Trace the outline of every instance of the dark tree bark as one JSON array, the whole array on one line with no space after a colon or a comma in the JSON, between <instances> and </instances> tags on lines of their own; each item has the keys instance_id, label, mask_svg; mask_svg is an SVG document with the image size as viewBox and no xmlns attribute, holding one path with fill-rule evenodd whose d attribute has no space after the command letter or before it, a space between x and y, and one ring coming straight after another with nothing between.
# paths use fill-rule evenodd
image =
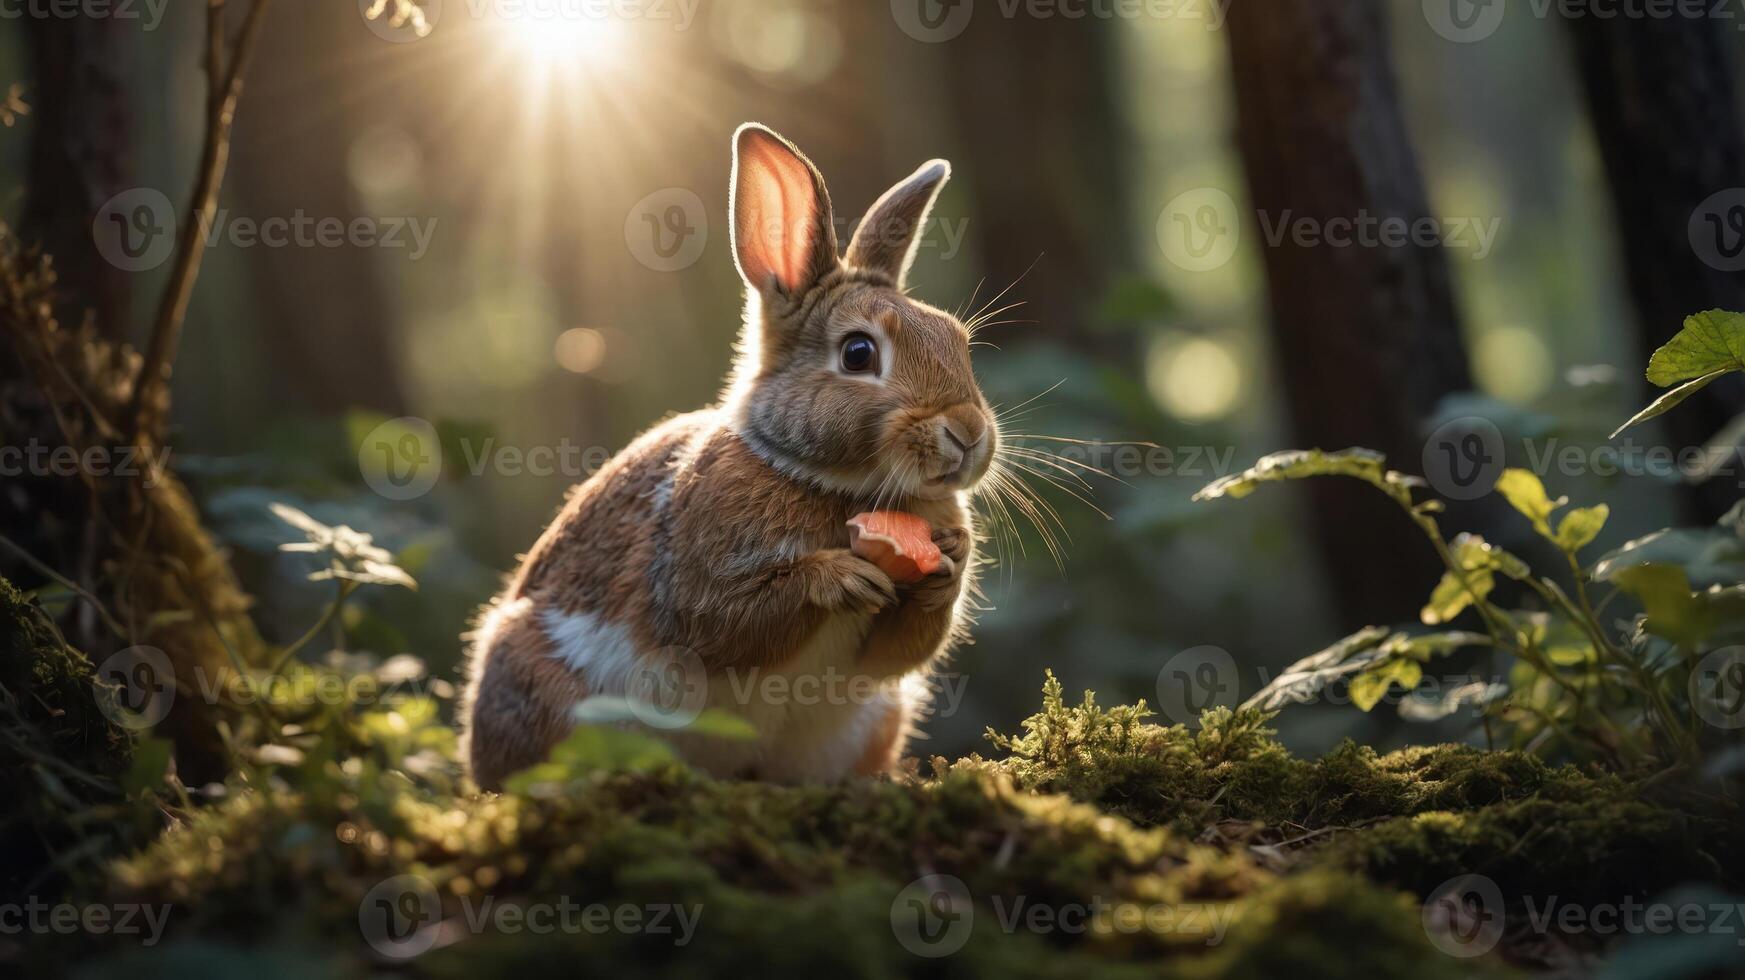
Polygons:
<instances>
[{"instance_id":1,"label":"dark tree bark","mask_svg":"<svg viewBox=\"0 0 1745 980\"><path fill-rule=\"evenodd\" d=\"M1745 311L1745 258L1730 262L1723 250L1738 244L1739 234L1727 220L1745 214L1745 189L1710 202L1712 195L1745 186L1745 141L1731 59L1732 27L1703 18L1634 19L1583 17L1566 22L1576 51L1591 120L1608 176L1626 280L1635 309L1639 343L1637 365L1678 331L1685 316L1711 307ZM1732 377L1711 385L1662 419L1663 430L1677 447L1702 446L1745 406L1745 381ZM1694 486L1684 501L1687 518L1712 521L1738 498L1737 480L1718 479ZM1699 209L1712 212L1719 227L1709 227ZM1652 396L1642 384L1643 403Z\"/></svg>"},{"instance_id":2,"label":"dark tree bark","mask_svg":"<svg viewBox=\"0 0 1745 980\"><path fill-rule=\"evenodd\" d=\"M983 17L974 18L961 35L939 46L947 67L947 90L960 136L961 178L969 184L975 227L969 237L977 244L988 281L980 296L985 300L1022 274L1025 278L1001 302L1025 302L1003 317L1024 321L999 327L1001 337L1036 336L1111 355L1130 352L1130 336L1095 333L1088 318L1115 278L1132 269L1132 240L1125 223L1119 130L1112 74L1114 39L1104 18Z\"/></svg>"},{"instance_id":3,"label":"dark tree bark","mask_svg":"<svg viewBox=\"0 0 1745 980\"><path fill-rule=\"evenodd\" d=\"M1330 219L1419 219L1430 215L1426 195L1396 93L1381 2L1372 0L1332 4L1303 0L1232 4L1228 26L1238 117L1238 137L1256 220L1243 230L1258 235L1266 223L1310 219L1323 230ZM1300 245L1288 234L1273 243L1260 233L1285 410L1298 445L1332 449L1358 445L1380 450L1400 469L1418 472L1425 447L1421 424L1445 394L1470 388L1470 377L1444 255L1439 246ZM1419 607L1436 577L1435 561L1405 517L1372 490L1340 479L1309 482L1314 534L1344 624L1399 621Z\"/></svg>"},{"instance_id":4,"label":"dark tree bark","mask_svg":"<svg viewBox=\"0 0 1745 980\"><path fill-rule=\"evenodd\" d=\"M406 410L396 328L401 319L383 280L383 265L408 261L409 249L383 250L348 240L343 246L256 247L247 253L263 350L270 359L265 373L276 394L319 413L339 414L355 407L399 415ZM310 78L309 51L321 51L338 60L363 59L381 42L343 16L287 17L263 37L250 83L249 110L239 121L232 151L234 214L260 222L305 216L312 221L336 220L348 226L364 211L351 184L347 161L358 131L353 77L330 73Z\"/></svg>"},{"instance_id":5,"label":"dark tree bark","mask_svg":"<svg viewBox=\"0 0 1745 980\"><path fill-rule=\"evenodd\" d=\"M31 76L27 99L31 106L31 139L27 191L20 232L24 242L40 242L53 257L65 306L60 312L74 323L89 309L101 334L113 340L128 336L132 275L105 261L96 248L91 228L99 209L112 197L135 186L135 160L129 79L138 24L125 18L81 17L25 17Z\"/></svg>"}]
</instances>

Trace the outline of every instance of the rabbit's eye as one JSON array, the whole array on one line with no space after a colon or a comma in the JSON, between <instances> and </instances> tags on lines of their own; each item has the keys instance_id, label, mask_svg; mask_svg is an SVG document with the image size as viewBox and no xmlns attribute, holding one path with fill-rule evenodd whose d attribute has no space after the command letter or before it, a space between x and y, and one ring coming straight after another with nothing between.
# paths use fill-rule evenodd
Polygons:
<instances>
[{"instance_id":1,"label":"rabbit's eye","mask_svg":"<svg viewBox=\"0 0 1745 980\"><path fill-rule=\"evenodd\" d=\"M841 349L841 365L844 372L851 373L863 373L876 372L878 368L878 348L876 342L869 336L863 333L853 333L844 339Z\"/></svg>"}]
</instances>

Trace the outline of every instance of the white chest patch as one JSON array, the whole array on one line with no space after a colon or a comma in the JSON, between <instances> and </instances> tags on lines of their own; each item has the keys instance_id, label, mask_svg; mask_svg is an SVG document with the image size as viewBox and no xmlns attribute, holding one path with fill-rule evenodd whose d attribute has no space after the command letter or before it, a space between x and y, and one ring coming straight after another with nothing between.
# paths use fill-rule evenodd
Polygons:
<instances>
[{"instance_id":1,"label":"white chest patch","mask_svg":"<svg viewBox=\"0 0 1745 980\"><path fill-rule=\"evenodd\" d=\"M829 781L848 776L891 711L917 698L924 685L875 681L855 668L872 618L864 614L841 614L827 619L790 662L777 669L732 669L705 674L697 657L682 650L640 651L628 629L589 613L569 614L548 609L539 619L555 648L553 655L582 676L590 694L632 697L648 691L651 682L669 690L683 690L671 704L682 705L681 719L694 709L714 708L745 718L759 734L757 738L742 740L686 734L681 730L645 729L667 738L692 765L721 778L744 775L786 783Z\"/></svg>"}]
</instances>

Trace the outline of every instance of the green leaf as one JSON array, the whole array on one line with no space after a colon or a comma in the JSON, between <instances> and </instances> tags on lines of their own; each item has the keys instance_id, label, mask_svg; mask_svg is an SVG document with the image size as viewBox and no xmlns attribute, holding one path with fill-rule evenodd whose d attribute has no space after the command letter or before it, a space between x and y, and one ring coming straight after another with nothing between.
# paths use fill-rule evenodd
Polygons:
<instances>
[{"instance_id":1,"label":"green leaf","mask_svg":"<svg viewBox=\"0 0 1745 980\"><path fill-rule=\"evenodd\" d=\"M1381 651L1390 655L1404 657L1423 663L1437 656L1445 656L1459 649L1489 644L1492 640L1486 635L1464 631L1447 631L1436 633L1413 635L1398 632L1382 645Z\"/></svg>"},{"instance_id":2,"label":"green leaf","mask_svg":"<svg viewBox=\"0 0 1745 980\"><path fill-rule=\"evenodd\" d=\"M1681 330L1651 356L1646 373L1647 380L1660 387L1729 371L1745 370L1745 315L1712 308L1686 317Z\"/></svg>"},{"instance_id":3,"label":"green leaf","mask_svg":"<svg viewBox=\"0 0 1745 980\"><path fill-rule=\"evenodd\" d=\"M1514 580L1523 580L1531 576L1531 570L1523 560L1509 552L1486 541L1482 536L1462 531L1451 543L1451 547L1461 567L1470 570L1487 570L1494 571Z\"/></svg>"},{"instance_id":4,"label":"green leaf","mask_svg":"<svg viewBox=\"0 0 1745 980\"><path fill-rule=\"evenodd\" d=\"M1254 707L1266 711L1275 711L1288 704L1308 702L1333 681L1362 669L1383 655L1375 648L1390 636L1389 629L1369 625L1326 648L1291 664L1267 685L1244 703L1243 709Z\"/></svg>"},{"instance_id":5,"label":"green leaf","mask_svg":"<svg viewBox=\"0 0 1745 980\"><path fill-rule=\"evenodd\" d=\"M1686 573L1675 565L1644 564L1615 571L1611 580L1620 588L1636 597L1643 606L1647 617L1646 628L1652 634L1670 639L1689 648L1698 643L1711 630L1703 609L1693 593Z\"/></svg>"},{"instance_id":6,"label":"green leaf","mask_svg":"<svg viewBox=\"0 0 1745 980\"><path fill-rule=\"evenodd\" d=\"M1609 516L1609 506L1603 503L1594 506L1573 509L1562 518L1556 533L1555 543L1566 552L1574 553L1593 541L1603 528Z\"/></svg>"},{"instance_id":7,"label":"green leaf","mask_svg":"<svg viewBox=\"0 0 1745 980\"><path fill-rule=\"evenodd\" d=\"M1665 564L1683 567L1694 588L1745 581L1745 543L1730 528L1673 528L1659 530L1628 542L1603 557L1593 566L1592 574L1595 581L1610 581L1619 570L1643 564Z\"/></svg>"},{"instance_id":8,"label":"green leaf","mask_svg":"<svg viewBox=\"0 0 1745 980\"><path fill-rule=\"evenodd\" d=\"M1398 683L1404 691L1409 692L1417 686L1422 677L1422 667L1417 661L1409 658L1393 658L1381 662L1368 668L1351 680L1350 693L1353 703L1361 710L1368 712L1380 701L1392 684Z\"/></svg>"},{"instance_id":9,"label":"green leaf","mask_svg":"<svg viewBox=\"0 0 1745 980\"><path fill-rule=\"evenodd\" d=\"M677 757L669 744L657 738L614 728L579 724L566 739L553 748L549 760L510 776L504 783L508 792L520 795L538 794L544 786L565 784L579 777L598 772L643 772L658 769L676 762Z\"/></svg>"},{"instance_id":10,"label":"green leaf","mask_svg":"<svg viewBox=\"0 0 1745 980\"><path fill-rule=\"evenodd\" d=\"M1728 371L1716 371L1687 382L1663 394L1612 432L1608 438L1614 438L1627 429L1637 424L1665 413Z\"/></svg>"},{"instance_id":11,"label":"green leaf","mask_svg":"<svg viewBox=\"0 0 1745 980\"><path fill-rule=\"evenodd\" d=\"M1421 621L1426 625L1438 625L1449 622L1472 603L1475 591L1480 599L1489 595L1494 586L1494 577L1488 569L1466 572L1466 578L1471 590L1451 571L1444 573L1420 614Z\"/></svg>"},{"instance_id":12,"label":"green leaf","mask_svg":"<svg viewBox=\"0 0 1745 980\"><path fill-rule=\"evenodd\" d=\"M1239 499L1253 492L1261 483L1321 476L1345 476L1363 480L1393 494L1410 486L1405 477L1391 480L1382 454L1371 450L1354 447L1334 452L1326 452L1320 449L1283 451L1263 457L1244 472L1221 478L1205 486L1191 498L1196 501L1226 497Z\"/></svg>"},{"instance_id":13,"label":"green leaf","mask_svg":"<svg viewBox=\"0 0 1745 980\"><path fill-rule=\"evenodd\" d=\"M1549 498L1540 479L1530 471L1518 468L1507 468L1498 479L1494 489L1500 494L1518 511L1528 518L1539 533L1548 538L1553 537L1546 518L1557 508L1567 502L1567 498L1559 498L1554 501Z\"/></svg>"}]
</instances>

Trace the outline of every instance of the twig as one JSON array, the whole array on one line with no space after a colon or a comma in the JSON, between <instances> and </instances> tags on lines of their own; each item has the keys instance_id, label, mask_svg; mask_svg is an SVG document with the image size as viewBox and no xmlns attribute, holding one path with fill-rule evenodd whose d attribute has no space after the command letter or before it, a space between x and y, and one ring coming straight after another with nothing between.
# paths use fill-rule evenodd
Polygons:
<instances>
[{"instance_id":1,"label":"twig","mask_svg":"<svg viewBox=\"0 0 1745 980\"><path fill-rule=\"evenodd\" d=\"M138 441L144 427L144 410L151 392L167 378L204 251L206 230L213 222L219 189L228 163L230 135L245 68L252 55L268 0L253 0L226 70L222 69L225 0L208 0L206 67L209 93L206 131L202 159L186 221L181 228L176 261L155 320L125 420L131 442Z\"/></svg>"},{"instance_id":2,"label":"twig","mask_svg":"<svg viewBox=\"0 0 1745 980\"><path fill-rule=\"evenodd\" d=\"M120 638L125 640L130 636L96 596L42 562L21 546L4 535L0 535L0 546L4 546L36 571L88 602L111 630Z\"/></svg>"}]
</instances>

